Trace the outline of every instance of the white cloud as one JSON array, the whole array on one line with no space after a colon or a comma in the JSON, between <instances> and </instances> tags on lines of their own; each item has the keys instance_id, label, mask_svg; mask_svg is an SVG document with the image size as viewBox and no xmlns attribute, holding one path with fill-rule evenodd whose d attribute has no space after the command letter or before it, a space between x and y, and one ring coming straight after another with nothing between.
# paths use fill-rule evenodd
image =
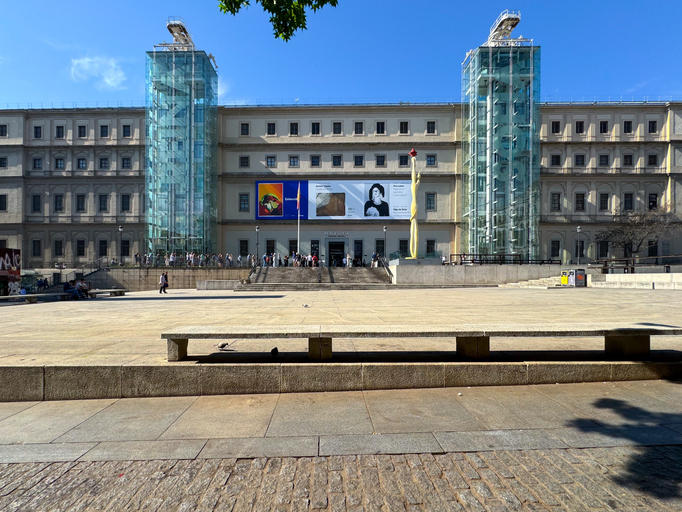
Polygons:
<instances>
[{"instance_id":1,"label":"white cloud","mask_svg":"<svg viewBox=\"0 0 682 512\"><path fill-rule=\"evenodd\" d=\"M223 99L227 93L228 93L230 88L228 82L219 77L218 80L218 97L219 99Z\"/></svg>"},{"instance_id":2,"label":"white cloud","mask_svg":"<svg viewBox=\"0 0 682 512\"><path fill-rule=\"evenodd\" d=\"M98 79L95 85L98 90L116 90L125 88L122 84L126 79L125 73L114 58L99 56L96 57L85 57L77 59L71 59L71 68L70 72L72 80L79 82L85 81L91 78Z\"/></svg>"}]
</instances>

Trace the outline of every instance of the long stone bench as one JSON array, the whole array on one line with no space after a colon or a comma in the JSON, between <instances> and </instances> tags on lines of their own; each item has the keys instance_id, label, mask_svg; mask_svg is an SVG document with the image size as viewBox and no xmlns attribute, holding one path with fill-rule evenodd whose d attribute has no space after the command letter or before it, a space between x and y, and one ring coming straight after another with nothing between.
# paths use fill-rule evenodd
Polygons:
<instances>
[{"instance_id":1,"label":"long stone bench","mask_svg":"<svg viewBox=\"0 0 682 512\"><path fill-rule=\"evenodd\" d=\"M24 300L28 303L37 303L38 298L45 297L58 297L63 300L71 297L71 293L59 292L49 293L31 294L19 295L1 296L0 300Z\"/></svg>"},{"instance_id":2,"label":"long stone bench","mask_svg":"<svg viewBox=\"0 0 682 512\"><path fill-rule=\"evenodd\" d=\"M87 295L91 298L97 298L97 295L107 293L111 296L123 296L130 290L122 289L95 289L87 291Z\"/></svg>"},{"instance_id":3,"label":"long stone bench","mask_svg":"<svg viewBox=\"0 0 682 512\"><path fill-rule=\"evenodd\" d=\"M167 351L168 361L176 361L186 358L189 339L308 339L308 359L323 360L332 358L332 339L337 338L447 338L455 340L457 355L470 358L487 358L490 354L490 337L546 338L565 337L604 337L606 355L617 357L641 357L650 354L650 336L661 336L682 335L682 328L632 325L610 325L558 326L532 325L522 326L506 326L487 328L469 325L438 326L418 325L346 325L330 326L326 325L288 326L194 326L177 329L162 333L161 338L167 340Z\"/></svg>"}]
</instances>

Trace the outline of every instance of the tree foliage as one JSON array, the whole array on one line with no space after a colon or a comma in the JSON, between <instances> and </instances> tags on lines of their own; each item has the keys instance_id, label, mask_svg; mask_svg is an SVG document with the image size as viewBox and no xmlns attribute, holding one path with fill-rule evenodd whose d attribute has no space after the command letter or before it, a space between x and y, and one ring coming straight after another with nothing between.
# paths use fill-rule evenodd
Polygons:
<instances>
[{"instance_id":1,"label":"tree foliage","mask_svg":"<svg viewBox=\"0 0 682 512\"><path fill-rule=\"evenodd\" d=\"M270 14L270 21L273 26L275 38L280 38L288 42L298 29L304 30L307 29L306 22L306 9L310 9L314 12L326 5L336 6L339 0L254 0L261 4L264 10ZM219 0L219 7L221 12L236 15L241 9L250 5L250 0Z\"/></svg>"},{"instance_id":2,"label":"tree foliage","mask_svg":"<svg viewBox=\"0 0 682 512\"><path fill-rule=\"evenodd\" d=\"M619 248L626 254L636 254L648 247L648 241L656 241L674 236L682 232L682 227L679 223L680 221L675 215L664 209L643 211L627 211L621 212L615 216L613 226L597 232L594 239L595 242L608 242L610 246Z\"/></svg>"}]
</instances>

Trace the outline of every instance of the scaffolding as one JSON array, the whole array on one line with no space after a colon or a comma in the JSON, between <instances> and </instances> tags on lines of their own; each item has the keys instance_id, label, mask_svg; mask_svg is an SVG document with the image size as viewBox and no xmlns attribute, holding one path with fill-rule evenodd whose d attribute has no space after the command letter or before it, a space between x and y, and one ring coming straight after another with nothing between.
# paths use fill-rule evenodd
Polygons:
<instances>
[{"instance_id":1,"label":"scaffolding","mask_svg":"<svg viewBox=\"0 0 682 512\"><path fill-rule=\"evenodd\" d=\"M540 118L539 106L540 90L540 47L534 46L532 40L520 38L513 39L510 34L520 21L520 11L505 11L495 21L485 44L469 52L462 65L463 145L462 188L462 252L481 254L515 254L532 261L539 257L539 174L540 152L539 136Z\"/></svg>"},{"instance_id":2,"label":"scaffolding","mask_svg":"<svg viewBox=\"0 0 682 512\"><path fill-rule=\"evenodd\" d=\"M147 52L146 81L146 193L147 249L150 254L182 253L192 251L203 253L216 253L217 225L217 116L218 81L216 70L205 52L197 50L185 23L180 18L169 18L167 28L173 36L173 43L163 43L155 46L153 51Z\"/></svg>"}]
</instances>

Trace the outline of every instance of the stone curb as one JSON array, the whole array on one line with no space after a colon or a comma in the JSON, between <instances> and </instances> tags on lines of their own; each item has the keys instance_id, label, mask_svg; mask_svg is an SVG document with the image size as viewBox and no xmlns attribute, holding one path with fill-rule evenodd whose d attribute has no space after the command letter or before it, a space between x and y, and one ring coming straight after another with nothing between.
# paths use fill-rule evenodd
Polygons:
<instances>
[{"instance_id":1,"label":"stone curb","mask_svg":"<svg viewBox=\"0 0 682 512\"><path fill-rule=\"evenodd\" d=\"M598 362L440 362L418 363L283 363L167 365L33 366L0 366L0 402L146 397L348 391L480 386L493 386L670 379L682 379L682 362Z\"/></svg>"}]
</instances>

